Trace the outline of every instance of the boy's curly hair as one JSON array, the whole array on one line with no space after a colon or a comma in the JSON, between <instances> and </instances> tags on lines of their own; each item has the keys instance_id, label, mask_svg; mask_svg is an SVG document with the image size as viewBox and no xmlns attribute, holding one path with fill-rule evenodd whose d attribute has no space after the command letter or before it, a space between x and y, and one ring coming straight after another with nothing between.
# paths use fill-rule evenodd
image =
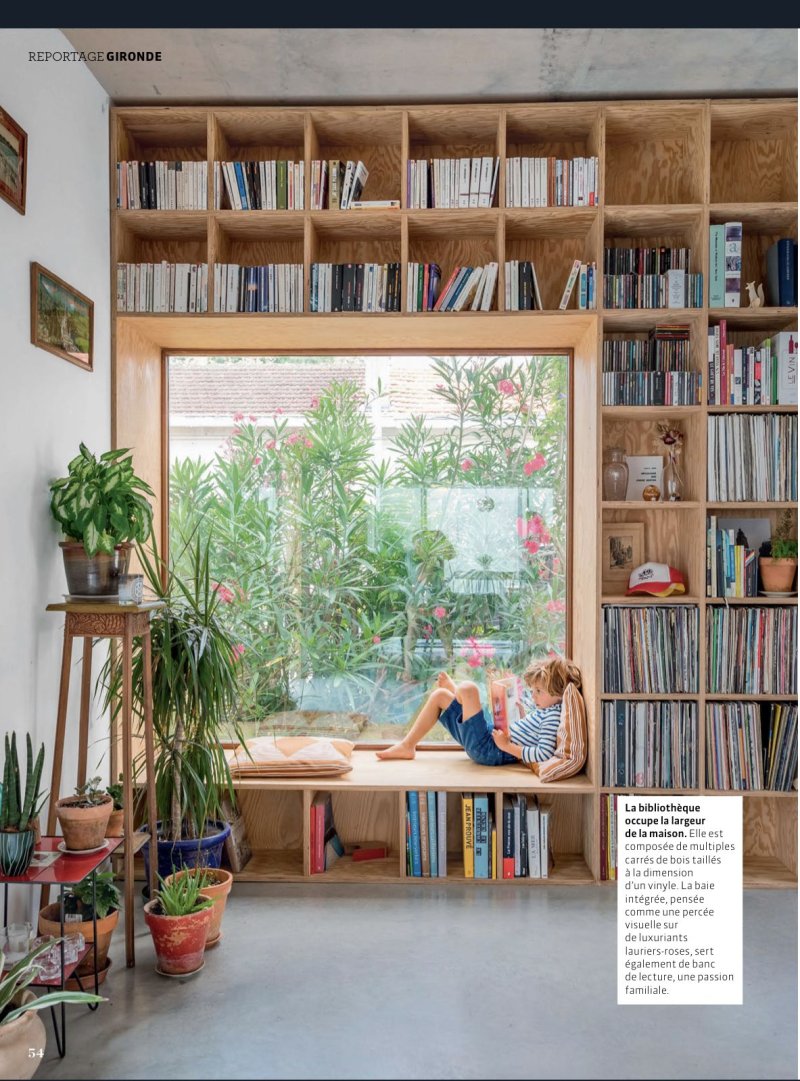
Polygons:
<instances>
[{"instance_id":1,"label":"boy's curly hair","mask_svg":"<svg viewBox=\"0 0 800 1081\"><path fill-rule=\"evenodd\" d=\"M582 678L579 668L570 661L562 658L553 658L548 660L535 660L530 663L523 674L523 679L527 686L531 688L538 683L548 694L562 698L568 684L572 682L580 692L582 684Z\"/></svg>"}]
</instances>

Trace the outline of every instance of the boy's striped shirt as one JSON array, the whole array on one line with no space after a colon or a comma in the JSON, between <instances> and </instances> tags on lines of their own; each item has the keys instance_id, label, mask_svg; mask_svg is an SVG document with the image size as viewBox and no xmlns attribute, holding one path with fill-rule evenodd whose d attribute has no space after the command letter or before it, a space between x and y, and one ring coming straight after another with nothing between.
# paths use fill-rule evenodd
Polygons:
<instances>
[{"instance_id":1,"label":"boy's striped shirt","mask_svg":"<svg viewBox=\"0 0 800 1081\"><path fill-rule=\"evenodd\" d=\"M534 708L521 719L510 723L509 728L509 736L512 742L522 747L522 761L529 765L532 761L543 762L551 758L555 750L558 727L561 719L561 702L542 709Z\"/></svg>"}]
</instances>

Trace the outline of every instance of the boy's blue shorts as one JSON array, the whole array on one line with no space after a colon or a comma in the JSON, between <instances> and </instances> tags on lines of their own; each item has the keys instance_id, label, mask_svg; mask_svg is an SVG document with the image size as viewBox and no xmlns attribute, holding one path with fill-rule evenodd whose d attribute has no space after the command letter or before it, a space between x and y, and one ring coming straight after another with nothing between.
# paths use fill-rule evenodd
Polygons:
<instances>
[{"instance_id":1,"label":"boy's blue shorts","mask_svg":"<svg viewBox=\"0 0 800 1081\"><path fill-rule=\"evenodd\" d=\"M462 706L455 698L451 703L439 716L439 720L458 743L463 747L469 758L478 764L488 766L496 766L519 763L518 759L497 747L491 736L492 727L487 720L483 710L465 720L462 716Z\"/></svg>"}]
</instances>

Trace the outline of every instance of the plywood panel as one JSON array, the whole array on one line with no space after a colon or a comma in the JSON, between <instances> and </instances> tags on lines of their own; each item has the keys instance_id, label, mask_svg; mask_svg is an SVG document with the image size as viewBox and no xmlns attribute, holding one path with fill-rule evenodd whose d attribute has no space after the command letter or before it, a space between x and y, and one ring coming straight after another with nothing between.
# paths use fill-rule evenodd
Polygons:
<instances>
[{"instance_id":1,"label":"plywood panel","mask_svg":"<svg viewBox=\"0 0 800 1081\"><path fill-rule=\"evenodd\" d=\"M797 797L784 798L750 797L743 800L743 826L745 842L745 860L752 856L776 858L796 876L797 870Z\"/></svg>"},{"instance_id":2,"label":"plywood panel","mask_svg":"<svg viewBox=\"0 0 800 1081\"><path fill-rule=\"evenodd\" d=\"M237 793L240 810L246 822L247 836L252 849L275 850L298 850L302 852L304 841L302 791L251 790Z\"/></svg>"}]
</instances>

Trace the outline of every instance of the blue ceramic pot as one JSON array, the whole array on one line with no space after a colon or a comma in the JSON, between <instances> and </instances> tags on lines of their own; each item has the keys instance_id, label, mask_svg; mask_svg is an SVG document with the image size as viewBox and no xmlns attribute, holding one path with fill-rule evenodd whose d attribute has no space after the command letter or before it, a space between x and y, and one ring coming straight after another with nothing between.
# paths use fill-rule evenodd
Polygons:
<instances>
[{"instance_id":1,"label":"blue ceramic pot","mask_svg":"<svg viewBox=\"0 0 800 1081\"><path fill-rule=\"evenodd\" d=\"M209 820L206 825L208 830L213 831L210 835L199 839L180 840L176 842L158 839L157 844L157 874L163 878L184 867L207 866L213 868L220 868L223 845L231 830L230 824ZM150 841L143 846L146 879L149 883ZM162 822L158 821L157 826L159 833Z\"/></svg>"}]
</instances>

